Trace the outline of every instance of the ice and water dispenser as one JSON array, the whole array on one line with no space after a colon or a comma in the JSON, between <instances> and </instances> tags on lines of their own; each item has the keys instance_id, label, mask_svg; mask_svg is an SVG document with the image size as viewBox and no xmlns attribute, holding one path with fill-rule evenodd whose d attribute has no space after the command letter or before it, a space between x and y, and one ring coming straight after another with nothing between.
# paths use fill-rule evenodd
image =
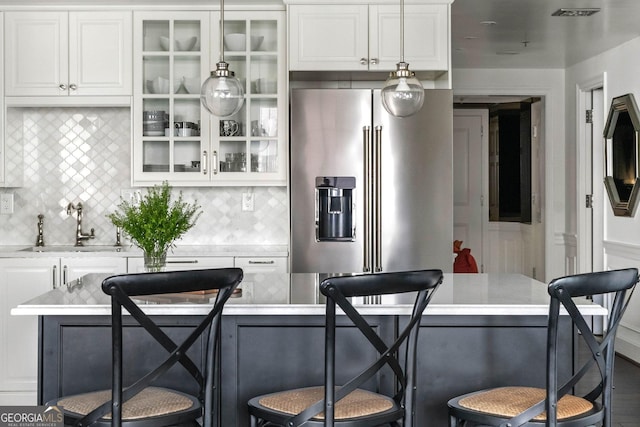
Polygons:
<instances>
[{"instance_id":1,"label":"ice and water dispenser","mask_svg":"<svg viewBox=\"0 0 640 427\"><path fill-rule=\"evenodd\" d=\"M316 241L353 241L355 238L355 215L354 211L355 201L355 177L346 177L325 176L316 178Z\"/></svg>"}]
</instances>

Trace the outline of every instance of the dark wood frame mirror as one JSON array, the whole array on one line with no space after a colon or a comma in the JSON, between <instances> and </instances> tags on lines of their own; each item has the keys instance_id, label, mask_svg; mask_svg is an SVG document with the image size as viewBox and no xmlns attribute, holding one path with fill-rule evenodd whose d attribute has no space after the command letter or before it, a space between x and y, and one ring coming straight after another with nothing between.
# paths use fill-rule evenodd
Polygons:
<instances>
[{"instance_id":1,"label":"dark wood frame mirror","mask_svg":"<svg viewBox=\"0 0 640 427\"><path fill-rule=\"evenodd\" d=\"M615 216L634 216L639 199L640 185L640 149L638 145L640 132L640 115L633 94L627 94L619 97L613 98L604 130L605 146L605 175L604 182Z\"/></svg>"}]
</instances>

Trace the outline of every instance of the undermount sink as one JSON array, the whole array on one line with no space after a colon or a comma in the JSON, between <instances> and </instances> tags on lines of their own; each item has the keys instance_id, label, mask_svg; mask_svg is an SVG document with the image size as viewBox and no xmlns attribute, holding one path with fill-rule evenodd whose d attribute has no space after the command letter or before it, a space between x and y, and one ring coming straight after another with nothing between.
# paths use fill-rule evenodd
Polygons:
<instances>
[{"instance_id":1,"label":"undermount sink","mask_svg":"<svg viewBox=\"0 0 640 427\"><path fill-rule=\"evenodd\" d=\"M54 245L52 246L45 246L37 247L39 246L29 247L21 250L23 251L32 252L119 252L124 251L125 248L120 246L120 247L108 245L92 245L84 246L62 245Z\"/></svg>"}]
</instances>

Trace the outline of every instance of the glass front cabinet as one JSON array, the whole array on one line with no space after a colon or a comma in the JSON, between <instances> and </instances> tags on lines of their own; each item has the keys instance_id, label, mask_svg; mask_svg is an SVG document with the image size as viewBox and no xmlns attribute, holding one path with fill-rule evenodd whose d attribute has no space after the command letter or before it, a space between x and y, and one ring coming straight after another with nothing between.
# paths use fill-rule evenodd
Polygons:
<instances>
[{"instance_id":1,"label":"glass front cabinet","mask_svg":"<svg viewBox=\"0 0 640 427\"><path fill-rule=\"evenodd\" d=\"M151 185L167 180L174 186L255 185L286 185L286 146L287 136L286 67L284 59L285 31L282 11L247 12L225 11L225 60L245 87L245 101L240 111L232 117L220 119L209 114L200 104L200 86L219 60L219 12L141 12L135 14L134 24L133 185Z\"/></svg>"}]
</instances>

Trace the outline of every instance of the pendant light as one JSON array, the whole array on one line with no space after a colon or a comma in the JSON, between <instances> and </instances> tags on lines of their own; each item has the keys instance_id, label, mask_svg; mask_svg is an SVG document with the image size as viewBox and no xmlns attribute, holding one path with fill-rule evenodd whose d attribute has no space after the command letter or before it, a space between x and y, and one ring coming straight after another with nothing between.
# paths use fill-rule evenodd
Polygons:
<instances>
[{"instance_id":1,"label":"pendant light","mask_svg":"<svg viewBox=\"0 0 640 427\"><path fill-rule=\"evenodd\" d=\"M216 70L212 71L210 76L204 82L201 89L201 102L208 111L215 116L222 118L226 118L238 113L244 102L244 90L239 80L235 77L235 73L229 70L229 64L224 61L224 0L220 0L220 57L219 61L216 65Z\"/></svg>"},{"instance_id":2,"label":"pendant light","mask_svg":"<svg viewBox=\"0 0 640 427\"><path fill-rule=\"evenodd\" d=\"M413 115L421 109L424 101L424 89L420 81L415 77L415 73L409 70L409 64L404 61L404 0L400 0L400 33L401 55L400 61L397 65L397 70L390 73L382 90L382 102L385 109L388 113L396 117L405 117Z\"/></svg>"}]
</instances>

